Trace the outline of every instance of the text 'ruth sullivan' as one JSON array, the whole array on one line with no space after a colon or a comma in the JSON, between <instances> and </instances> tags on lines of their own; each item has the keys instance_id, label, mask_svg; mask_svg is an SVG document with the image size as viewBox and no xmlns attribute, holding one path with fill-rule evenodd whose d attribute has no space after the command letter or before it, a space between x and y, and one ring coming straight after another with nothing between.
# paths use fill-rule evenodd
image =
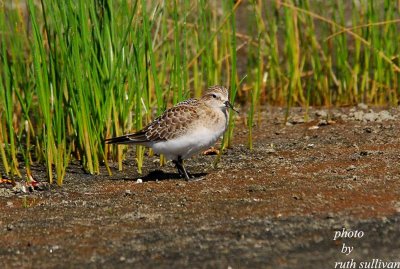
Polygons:
<instances>
[{"instance_id":1,"label":"text 'ruth sullivan'","mask_svg":"<svg viewBox=\"0 0 400 269\"><path fill-rule=\"evenodd\" d=\"M396 268L400 268L400 261L394 261L396 262L390 261L384 261L380 259L373 259L370 261L361 261L357 263L354 259L350 259L352 260L345 261L335 262L335 268L342 268L340 269L347 268L366 268L370 269L374 268L375 269Z\"/></svg>"}]
</instances>

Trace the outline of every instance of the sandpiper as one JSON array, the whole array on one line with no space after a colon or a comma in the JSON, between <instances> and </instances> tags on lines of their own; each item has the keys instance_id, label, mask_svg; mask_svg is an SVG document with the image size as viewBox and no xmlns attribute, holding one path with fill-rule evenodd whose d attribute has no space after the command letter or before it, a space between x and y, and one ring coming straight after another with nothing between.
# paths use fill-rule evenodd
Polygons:
<instances>
[{"instance_id":1,"label":"sandpiper","mask_svg":"<svg viewBox=\"0 0 400 269\"><path fill-rule=\"evenodd\" d=\"M177 104L163 113L143 129L134 133L107 139L105 140L107 144L134 144L141 145L152 148L156 154L163 154L166 158L174 163L180 175L185 177L186 180L190 180L187 172L183 164L183 160L187 159L213 145L222 134L226 131L228 122L228 107L237 112L229 101L227 88L220 86L211 86L200 99L188 99Z\"/></svg>"}]
</instances>

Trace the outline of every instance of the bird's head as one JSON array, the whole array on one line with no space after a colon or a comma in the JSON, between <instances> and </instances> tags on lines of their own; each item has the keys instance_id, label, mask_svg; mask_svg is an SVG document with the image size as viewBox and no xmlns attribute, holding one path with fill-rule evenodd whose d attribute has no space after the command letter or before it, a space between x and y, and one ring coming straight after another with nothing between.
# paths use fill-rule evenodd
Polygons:
<instances>
[{"instance_id":1,"label":"bird's head","mask_svg":"<svg viewBox=\"0 0 400 269\"><path fill-rule=\"evenodd\" d=\"M239 113L238 111L234 109L233 105L230 103L228 90L226 87L222 86L212 86L208 88L208 89L204 94L201 99L207 106L215 108L219 108L224 111L228 108L232 108L235 112Z\"/></svg>"}]
</instances>

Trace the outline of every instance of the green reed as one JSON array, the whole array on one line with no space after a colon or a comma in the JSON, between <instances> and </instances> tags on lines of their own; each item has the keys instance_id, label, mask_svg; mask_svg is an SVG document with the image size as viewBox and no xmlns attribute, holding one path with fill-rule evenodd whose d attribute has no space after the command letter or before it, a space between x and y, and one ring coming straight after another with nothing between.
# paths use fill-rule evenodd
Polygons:
<instances>
[{"instance_id":1,"label":"green reed","mask_svg":"<svg viewBox=\"0 0 400 269\"><path fill-rule=\"evenodd\" d=\"M20 177L24 169L29 176L31 164L46 163L49 180L61 185L71 158L80 161L87 173L98 174L103 164L111 174L108 164L110 160L117 161L119 169L123 169L122 163L129 147L104 145L104 138L120 135L140 129L171 105L186 98L199 96L210 85L221 84L229 87L231 103L243 104L239 118L245 118L249 129L248 146L253 147L253 129L261 119L260 112L266 104L286 106L286 119L292 106L304 106L306 119L308 106L322 106L347 105L362 102L378 105L398 105L400 90L400 72L399 1L371 1L265 0L216 2L203 0L196 2L186 0L174 1L119 0L89 1L79 0L54 1L27 0L0 6L0 153L2 173ZM232 146L236 115L230 111L229 127L222 144L223 148ZM138 146L136 150L136 162L140 173L145 156L145 148Z\"/></svg>"}]
</instances>

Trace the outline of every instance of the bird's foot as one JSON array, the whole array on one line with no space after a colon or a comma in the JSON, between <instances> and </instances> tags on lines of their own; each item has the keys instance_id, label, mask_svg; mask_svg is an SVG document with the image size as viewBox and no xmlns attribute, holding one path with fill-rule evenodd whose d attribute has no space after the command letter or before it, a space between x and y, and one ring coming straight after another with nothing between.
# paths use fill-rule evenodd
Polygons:
<instances>
[{"instance_id":1,"label":"bird's foot","mask_svg":"<svg viewBox=\"0 0 400 269\"><path fill-rule=\"evenodd\" d=\"M175 165L177 169L180 176L185 178L186 181L190 181L192 177L193 178L195 177L191 176L190 176L189 172L188 174L183 164L183 163L182 159L178 158L178 160L173 160L173 162Z\"/></svg>"},{"instance_id":2,"label":"bird's foot","mask_svg":"<svg viewBox=\"0 0 400 269\"><path fill-rule=\"evenodd\" d=\"M181 177L185 178L186 181L189 181L193 178L195 178L188 173L187 172L184 168L183 171L179 171L178 169L178 171Z\"/></svg>"},{"instance_id":3,"label":"bird's foot","mask_svg":"<svg viewBox=\"0 0 400 269\"><path fill-rule=\"evenodd\" d=\"M187 173L184 168L182 162L178 160L179 161L173 160L172 162L174 163L178 171L180 178L185 177L186 180L188 180L189 176L188 177Z\"/></svg>"},{"instance_id":4,"label":"bird's foot","mask_svg":"<svg viewBox=\"0 0 400 269\"><path fill-rule=\"evenodd\" d=\"M190 176L192 177L188 180L186 181L189 182L195 182L202 181L206 178L204 177L197 177L197 178L193 176Z\"/></svg>"}]
</instances>

